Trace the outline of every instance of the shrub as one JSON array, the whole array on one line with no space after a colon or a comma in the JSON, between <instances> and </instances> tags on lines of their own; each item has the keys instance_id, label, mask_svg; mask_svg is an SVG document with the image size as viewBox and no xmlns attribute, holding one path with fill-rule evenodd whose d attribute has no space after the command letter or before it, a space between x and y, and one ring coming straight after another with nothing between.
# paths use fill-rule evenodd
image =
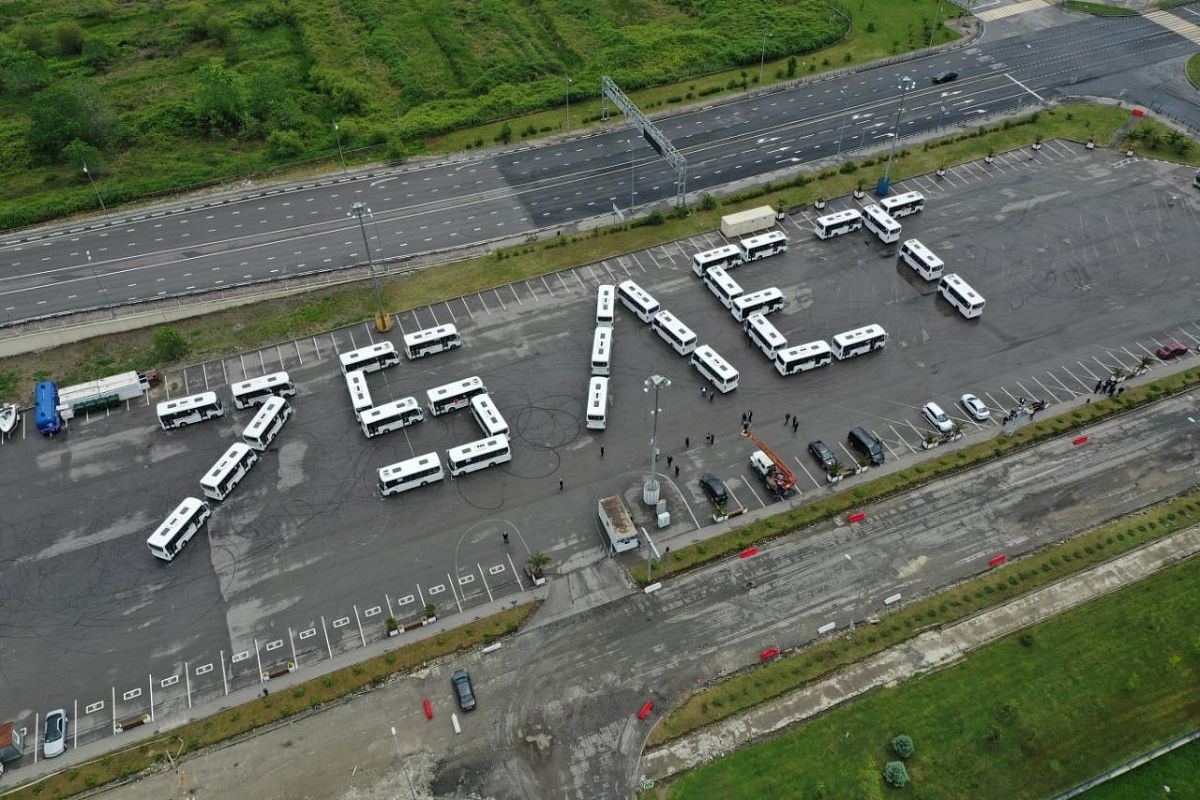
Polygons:
<instances>
[{"instance_id":1,"label":"shrub","mask_svg":"<svg viewBox=\"0 0 1200 800\"><path fill-rule=\"evenodd\" d=\"M891 746L894 752L902 759L908 759L912 754L914 750L914 744L911 738L907 735L902 734L895 737L891 740Z\"/></svg>"},{"instance_id":2,"label":"shrub","mask_svg":"<svg viewBox=\"0 0 1200 800\"><path fill-rule=\"evenodd\" d=\"M89 38L84 43L81 51L84 61L95 70L100 71L112 64L116 59L117 53L116 48L103 39L97 38Z\"/></svg>"},{"instance_id":3,"label":"shrub","mask_svg":"<svg viewBox=\"0 0 1200 800\"><path fill-rule=\"evenodd\" d=\"M277 130L271 132L266 139L271 157L277 160L285 160L297 157L305 151L299 132L288 130Z\"/></svg>"},{"instance_id":4,"label":"shrub","mask_svg":"<svg viewBox=\"0 0 1200 800\"><path fill-rule=\"evenodd\" d=\"M904 787L909 781L909 777L904 763L899 761L888 762L883 772L884 778L891 786L898 788Z\"/></svg>"},{"instance_id":5,"label":"shrub","mask_svg":"<svg viewBox=\"0 0 1200 800\"><path fill-rule=\"evenodd\" d=\"M56 27L54 37L60 53L64 55L77 55L82 52L85 39L85 33L77 21L66 21Z\"/></svg>"},{"instance_id":6,"label":"shrub","mask_svg":"<svg viewBox=\"0 0 1200 800\"><path fill-rule=\"evenodd\" d=\"M155 354L158 361L175 362L187 354L189 347L186 341L177 329L168 326L155 329L153 336Z\"/></svg>"},{"instance_id":7,"label":"shrub","mask_svg":"<svg viewBox=\"0 0 1200 800\"><path fill-rule=\"evenodd\" d=\"M707 193L702 196L701 207L703 211L711 211L716 210L719 206L719 202L715 197Z\"/></svg>"}]
</instances>

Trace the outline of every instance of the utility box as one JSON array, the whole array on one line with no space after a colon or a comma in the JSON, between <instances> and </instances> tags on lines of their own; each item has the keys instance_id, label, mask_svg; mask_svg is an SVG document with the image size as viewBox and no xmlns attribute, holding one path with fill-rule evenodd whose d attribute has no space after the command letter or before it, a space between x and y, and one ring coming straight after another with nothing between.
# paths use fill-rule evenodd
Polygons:
<instances>
[{"instance_id":1,"label":"utility box","mask_svg":"<svg viewBox=\"0 0 1200 800\"><path fill-rule=\"evenodd\" d=\"M21 757L23 753L23 736L14 726L12 722L0 723L0 763L11 761Z\"/></svg>"},{"instance_id":2,"label":"utility box","mask_svg":"<svg viewBox=\"0 0 1200 800\"><path fill-rule=\"evenodd\" d=\"M771 206L763 206L723 216L721 220L721 231L727 238L734 238L770 228L775 224L776 212Z\"/></svg>"}]
</instances>

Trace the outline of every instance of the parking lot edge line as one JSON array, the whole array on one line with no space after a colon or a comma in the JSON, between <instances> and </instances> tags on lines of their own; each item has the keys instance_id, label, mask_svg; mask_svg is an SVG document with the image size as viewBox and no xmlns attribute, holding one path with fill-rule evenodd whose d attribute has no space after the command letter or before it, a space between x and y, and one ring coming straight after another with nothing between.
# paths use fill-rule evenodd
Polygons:
<instances>
[{"instance_id":1,"label":"parking lot edge line","mask_svg":"<svg viewBox=\"0 0 1200 800\"><path fill-rule=\"evenodd\" d=\"M295 668L299 668L298 656L296 651L292 627L288 626L289 641L291 648L293 657L292 661Z\"/></svg>"},{"instance_id":2,"label":"parking lot edge line","mask_svg":"<svg viewBox=\"0 0 1200 800\"><path fill-rule=\"evenodd\" d=\"M259 682L262 683L262 666L261 657L259 649L259 644L256 637L253 640L254 644L256 660L258 671Z\"/></svg>"},{"instance_id":3,"label":"parking lot edge line","mask_svg":"<svg viewBox=\"0 0 1200 800\"><path fill-rule=\"evenodd\" d=\"M330 659L334 658L333 657L332 651L328 635L326 626L325 619L322 614L320 618L321 620L324 636L327 646L327 651Z\"/></svg>"},{"instance_id":4,"label":"parking lot edge line","mask_svg":"<svg viewBox=\"0 0 1200 800\"><path fill-rule=\"evenodd\" d=\"M149 685L149 691L150 713L151 722L155 721L154 701L153 684L153 677L152 673L148 673Z\"/></svg>"},{"instance_id":5,"label":"parking lot edge line","mask_svg":"<svg viewBox=\"0 0 1200 800\"><path fill-rule=\"evenodd\" d=\"M303 366L303 360L299 349L297 340L293 340L293 344L296 351L297 357L301 366Z\"/></svg>"},{"instance_id":6,"label":"parking lot edge line","mask_svg":"<svg viewBox=\"0 0 1200 800\"><path fill-rule=\"evenodd\" d=\"M521 591L526 591L525 587L520 577L520 572L516 568L514 562L512 561L511 554L506 553L506 557L516 577L518 585Z\"/></svg>"},{"instance_id":7,"label":"parking lot edge line","mask_svg":"<svg viewBox=\"0 0 1200 800\"><path fill-rule=\"evenodd\" d=\"M73 749L78 749L78 701L76 698L73 702L73 715L72 719L77 722L73 728Z\"/></svg>"},{"instance_id":8,"label":"parking lot edge line","mask_svg":"<svg viewBox=\"0 0 1200 800\"><path fill-rule=\"evenodd\" d=\"M385 601L388 607L389 611L389 617L395 617L390 595L385 592Z\"/></svg>"},{"instance_id":9,"label":"parking lot edge line","mask_svg":"<svg viewBox=\"0 0 1200 800\"><path fill-rule=\"evenodd\" d=\"M458 596L454 581L451 577L449 573L446 573L447 581L450 587L459 612L461 614L463 610L460 602Z\"/></svg>"},{"instance_id":10,"label":"parking lot edge line","mask_svg":"<svg viewBox=\"0 0 1200 800\"><path fill-rule=\"evenodd\" d=\"M111 709L112 727L115 732L116 724L116 714L115 691L115 686L111 686ZM37 760L37 752L35 747L35 765ZM37 729L35 725L35 739Z\"/></svg>"},{"instance_id":11,"label":"parking lot edge line","mask_svg":"<svg viewBox=\"0 0 1200 800\"><path fill-rule=\"evenodd\" d=\"M38 762L37 732L40 728L40 712L35 712L35 724L33 730L34 762L35 766ZM115 729L115 686L113 692L114 713L113 726Z\"/></svg>"},{"instance_id":12,"label":"parking lot edge line","mask_svg":"<svg viewBox=\"0 0 1200 800\"><path fill-rule=\"evenodd\" d=\"M224 693L228 697L229 689L228 680L224 656L224 650L219 651L221 662Z\"/></svg>"},{"instance_id":13,"label":"parking lot edge line","mask_svg":"<svg viewBox=\"0 0 1200 800\"><path fill-rule=\"evenodd\" d=\"M357 624L359 629L361 642L364 648L366 647L365 634L363 630L360 615L356 604L351 605L354 610Z\"/></svg>"},{"instance_id":14,"label":"parking lot edge line","mask_svg":"<svg viewBox=\"0 0 1200 800\"><path fill-rule=\"evenodd\" d=\"M487 582L487 580L481 565L477 561L477 567L482 581L488 594L489 598L489 602L494 602L494 597Z\"/></svg>"}]
</instances>

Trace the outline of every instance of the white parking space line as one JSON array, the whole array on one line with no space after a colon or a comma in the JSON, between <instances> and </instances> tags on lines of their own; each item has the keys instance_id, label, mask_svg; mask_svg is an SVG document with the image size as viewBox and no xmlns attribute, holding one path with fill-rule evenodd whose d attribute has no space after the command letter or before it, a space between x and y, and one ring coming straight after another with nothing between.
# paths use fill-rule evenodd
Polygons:
<instances>
[{"instance_id":1,"label":"white parking space line","mask_svg":"<svg viewBox=\"0 0 1200 800\"><path fill-rule=\"evenodd\" d=\"M1076 362L1083 372L1087 374L1090 379L1094 381L1099 380L1099 377L1093 373L1091 371L1083 362L1077 360Z\"/></svg>"},{"instance_id":2,"label":"white parking space line","mask_svg":"<svg viewBox=\"0 0 1200 800\"><path fill-rule=\"evenodd\" d=\"M726 489L730 497L736 505L735 504L734 508L745 508L744 504L737 498L733 491L732 487L726 482Z\"/></svg>"},{"instance_id":3,"label":"white parking space line","mask_svg":"<svg viewBox=\"0 0 1200 800\"><path fill-rule=\"evenodd\" d=\"M1032 380L1036 381L1041 388L1052 397L1055 403L1061 402L1057 395L1055 395L1053 391L1043 383L1035 376L1031 376Z\"/></svg>"},{"instance_id":4,"label":"white parking space line","mask_svg":"<svg viewBox=\"0 0 1200 800\"><path fill-rule=\"evenodd\" d=\"M746 487L755 497L762 507L766 509L767 505L753 488L749 481L746 480L745 476L739 476Z\"/></svg>"},{"instance_id":5,"label":"white parking space line","mask_svg":"<svg viewBox=\"0 0 1200 800\"><path fill-rule=\"evenodd\" d=\"M210 389L209 383L207 375L206 363L201 363L202 374L204 381L205 391L209 391Z\"/></svg>"},{"instance_id":6,"label":"white parking space line","mask_svg":"<svg viewBox=\"0 0 1200 800\"><path fill-rule=\"evenodd\" d=\"M293 340L293 344L296 352L296 356L299 362L300 366L303 366L303 360L300 349L298 344L298 340Z\"/></svg>"},{"instance_id":7,"label":"white parking space line","mask_svg":"<svg viewBox=\"0 0 1200 800\"><path fill-rule=\"evenodd\" d=\"M563 290L569 294L570 290L566 283L562 272L554 273L558 278L563 289Z\"/></svg>"},{"instance_id":8,"label":"white parking space line","mask_svg":"<svg viewBox=\"0 0 1200 800\"><path fill-rule=\"evenodd\" d=\"M1184 328L1180 328L1179 330L1183 335L1192 340L1193 345L1200 344L1200 339L1199 339Z\"/></svg>"},{"instance_id":9,"label":"white parking space line","mask_svg":"<svg viewBox=\"0 0 1200 800\"><path fill-rule=\"evenodd\" d=\"M523 302L516 291L515 284L509 284L508 287L513 295L514 299L516 299L519 304L523 306ZM499 295L497 291L497 296L499 300ZM504 303L501 301L502 307ZM534 297L536 301L536 294Z\"/></svg>"},{"instance_id":10,"label":"white parking space line","mask_svg":"<svg viewBox=\"0 0 1200 800\"><path fill-rule=\"evenodd\" d=\"M793 456L794 460L807 477L811 480L816 488L820 488L822 486L804 466L799 457Z\"/></svg>"},{"instance_id":11,"label":"white parking space line","mask_svg":"<svg viewBox=\"0 0 1200 800\"><path fill-rule=\"evenodd\" d=\"M917 450L908 444L907 440L889 423L889 425L896 434L898 439L913 453L917 452ZM924 435L921 430L917 429L915 425L910 421L905 421L917 436L920 442L924 442Z\"/></svg>"},{"instance_id":12,"label":"white parking space line","mask_svg":"<svg viewBox=\"0 0 1200 800\"><path fill-rule=\"evenodd\" d=\"M469 316L474 320L474 315L470 308L465 296L459 298L463 304Z\"/></svg>"},{"instance_id":13,"label":"white parking space line","mask_svg":"<svg viewBox=\"0 0 1200 800\"><path fill-rule=\"evenodd\" d=\"M321 360L321 355L319 346L315 334L311 338L316 355L318 360Z\"/></svg>"},{"instance_id":14,"label":"white parking space line","mask_svg":"<svg viewBox=\"0 0 1200 800\"><path fill-rule=\"evenodd\" d=\"M1103 362L1093 354L1093 361L1100 366L1101 370L1109 374L1113 372L1122 365L1118 363L1115 368L1113 365L1108 365Z\"/></svg>"},{"instance_id":15,"label":"white parking space line","mask_svg":"<svg viewBox=\"0 0 1200 800\"><path fill-rule=\"evenodd\" d=\"M507 308L500 296L497 288L493 290L497 300L501 306L503 310L507 311ZM514 295L515 297L515 290L513 290ZM510 284L510 289L513 289Z\"/></svg>"},{"instance_id":16,"label":"white parking space line","mask_svg":"<svg viewBox=\"0 0 1200 800\"><path fill-rule=\"evenodd\" d=\"M1074 380L1081 385L1085 392L1090 391L1094 384L1090 385L1082 380L1072 372L1064 365L1060 367Z\"/></svg>"},{"instance_id":17,"label":"white parking space line","mask_svg":"<svg viewBox=\"0 0 1200 800\"><path fill-rule=\"evenodd\" d=\"M222 359L220 363L221 363L222 370L224 381L223 385L227 386L231 384L230 383L227 372L224 359Z\"/></svg>"},{"instance_id":18,"label":"white parking space line","mask_svg":"<svg viewBox=\"0 0 1200 800\"><path fill-rule=\"evenodd\" d=\"M541 276L541 281L547 290L551 297L556 297L553 292L545 278L545 276Z\"/></svg>"},{"instance_id":19,"label":"white parking space line","mask_svg":"<svg viewBox=\"0 0 1200 800\"><path fill-rule=\"evenodd\" d=\"M435 312L432 306L427 306L426 308L430 314L433 322L433 325L430 327L436 327L441 324L437 317Z\"/></svg>"},{"instance_id":20,"label":"white parking space line","mask_svg":"<svg viewBox=\"0 0 1200 800\"><path fill-rule=\"evenodd\" d=\"M630 253L629 257L638 267L642 269L643 273L647 273L648 271L638 260L635 253Z\"/></svg>"},{"instance_id":21,"label":"white parking space line","mask_svg":"<svg viewBox=\"0 0 1200 800\"><path fill-rule=\"evenodd\" d=\"M265 365L265 359L262 353L261 349L257 351L260 359L260 368L261 370L259 374L260 376L267 373L267 369Z\"/></svg>"},{"instance_id":22,"label":"white parking space line","mask_svg":"<svg viewBox=\"0 0 1200 800\"><path fill-rule=\"evenodd\" d=\"M654 256L652 251L648 250L647 253L651 260L657 268L662 269L663 267Z\"/></svg>"},{"instance_id":23,"label":"white parking space line","mask_svg":"<svg viewBox=\"0 0 1200 800\"><path fill-rule=\"evenodd\" d=\"M1133 369L1127 365L1122 361L1118 355L1114 354L1112 350L1106 349L1106 353L1123 369L1131 370L1129 369Z\"/></svg>"},{"instance_id":24,"label":"white parking space line","mask_svg":"<svg viewBox=\"0 0 1200 800\"><path fill-rule=\"evenodd\" d=\"M897 460L901 457L888 443L886 440L881 437L873 430L871 432L875 438L879 439L892 455Z\"/></svg>"},{"instance_id":25,"label":"white parking space line","mask_svg":"<svg viewBox=\"0 0 1200 800\"><path fill-rule=\"evenodd\" d=\"M679 241L674 242L674 243L686 262L690 263L692 259L690 255L685 251Z\"/></svg>"},{"instance_id":26,"label":"white parking space line","mask_svg":"<svg viewBox=\"0 0 1200 800\"><path fill-rule=\"evenodd\" d=\"M579 269L574 269L569 271L579 284L581 289L582 289L586 292L589 291L587 286L579 276Z\"/></svg>"},{"instance_id":27,"label":"white parking space line","mask_svg":"<svg viewBox=\"0 0 1200 800\"><path fill-rule=\"evenodd\" d=\"M1047 374L1050 378L1053 378L1055 382L1061 389L1069 394L1071 399L1077 396L1080 396L1084 393L1074 391L1068 387L1052 372L1048 371Z\"/></svg>"}]
</instances>

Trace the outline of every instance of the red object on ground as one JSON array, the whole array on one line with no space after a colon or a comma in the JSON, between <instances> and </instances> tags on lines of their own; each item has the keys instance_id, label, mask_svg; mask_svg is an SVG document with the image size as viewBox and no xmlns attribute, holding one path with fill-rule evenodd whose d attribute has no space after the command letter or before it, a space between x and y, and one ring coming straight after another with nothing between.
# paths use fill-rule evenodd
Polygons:
<instances>
[{"instance_id":1,"label":"red object on ground","mask_svg":"<svg viewBox=\"0 0 1200 800\"><path fill-rule=\"evenodd\" d=\"M1006 554L1001 554L989 560L989 567L996 567L1006 562L1007 556Z\"/></svg>"},{"instance_id":2,"label":"red object on ground","mask_svg":"<svg viewBox=\"0 0 1200 800\"><path fill-rule=\"evenodd\" d=\"M758 550L757 546L752 546L740 552L739 557L743 559L750 557L757 554Z\"/></svg>"},{"instance_id":3,"label":"red object on ground","mask_svg":"<svg viewBox=\"0 0 1200 800\"><path fill-rule=\"evenodd\" d=\"M866 518L866 512L857 512L852 514L847 517L847 523L854 523L864 521Z\"/></svg>"},{"instance_id":4,"label":"red object on ground","mask_svg":"<svg viewBox=\"0 0 1200 800\"><path fill-rule=\"evenodd\" d=\"M639 720L644 720L650 714L653 709L653 700L648 700L643 706L639 712L638 717Z\"/></svg>"},{"instance_id":5,"label":"red object on ground","mask_svg":"<svg viewBox=\"0 0 1200 800\"><path fill-rule=\"evenodd\" d=\"M1138 108L1134 108L1131 112L1133 116L1140 117L1145 117L1145 110Z\"/></svg>"},{"instance_id":6,"label":"red object on ground","mask_svg":"<svg viewBox=\"0 0 1200 800\"><path fill-rule=\"evenodd\" d=\"M1081 445L1087 443L1089 440L1089 436L1085 435L1077 437L1072 441L1073 445Z\"/></svg>"},{"instance_id":7,"label":"red object on ground","mask_svg":"<svg viewBox=\"0 0 1200 800\"><path fill-rule=\"evenodd\" d=\"M434 714L430 700L426 698L423 703L424 707L424 711L427 719L433 719Z\"/></svg>"},{"instance_id":8,"label":"red object on ground","mask_svg":"<svg viewBox=\"0 0 1200 800\"><path fill-rule=\"evenodd\" d=\"M768 660L778 655L780 651L778 647L773 647L760 652L759 656L760 660Z\"/></svg>"}]
</instances>

